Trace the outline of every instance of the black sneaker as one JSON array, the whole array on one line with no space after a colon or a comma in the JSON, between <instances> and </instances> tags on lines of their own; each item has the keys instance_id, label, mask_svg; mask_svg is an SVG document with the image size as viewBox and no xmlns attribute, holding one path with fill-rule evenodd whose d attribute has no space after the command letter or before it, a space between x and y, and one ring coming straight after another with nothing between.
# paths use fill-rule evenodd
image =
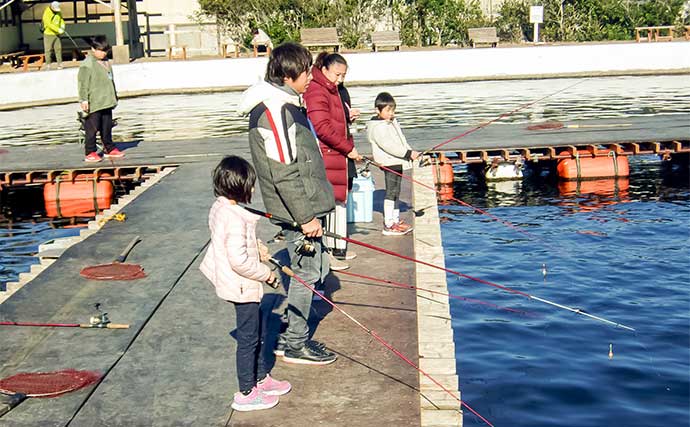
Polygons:
<instances>
[{"instance_id":1,"label":"black sneaker","mask_svg":"<svg viewBox=\"0 0 690 427\"><path fill-rule=\"evenodd\" d=\"M307 341L304 346L299 349L294 349L287 347L284 354L283 360L288 363L318 365L324 365L332 363L337 359L336 355L315 345L311 341Z\"/></svg>"},{"instance_id":2,"label":"black sneaker","mask_svg":"<svg viewBox=\"0 0 690 427\"><path fill-rule=\"evenodd\" d=\"M273 351L274 355L279 356L284 356L287 345L285 338L280 334L277 341L276 347ZM309 340L308 342L314 346L323 350L325 350L326 346L325 344L315 340Z\"/></svg>"}]
</instances>

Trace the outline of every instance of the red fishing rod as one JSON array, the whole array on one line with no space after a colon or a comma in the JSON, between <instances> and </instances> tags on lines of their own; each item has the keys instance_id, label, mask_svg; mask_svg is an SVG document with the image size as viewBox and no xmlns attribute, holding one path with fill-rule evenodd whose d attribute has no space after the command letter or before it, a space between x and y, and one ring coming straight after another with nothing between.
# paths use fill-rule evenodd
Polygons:
<instances>
[{"instance_id":1,"label":"red fishing rod","mask_svg":"<svg viewBox=\"0 0 690 427\"><path fill-rule=\"evenodd\" d=\"M468 410L489 426L494 427L489 421L472 408L464 401L437 380L423 370L411 360L382 338L374 331L365 326L355 318L343 310L328 298L318 293L315 288L311 286L305 281L298 276L288 267L284 265L274 257L269 260L278 267L283 273L296 280L316 295L318 295L331 306L349 319L404 361L430 380L448 394L460 403L460 405Z\"/></svg>"},{"instance_id":2,"label":"red fishing rod","mask_svg":"<svg viewBox=\"0 0 690 427\"><path fill-rule=\"evenodd\" d=\"M471 276L454 270L400 254L393 251L343 236L324 230L323 234L328 237L342 240L383 253L420 264L480 283L537 301L600 321L606 323L632 331L636 331L634 328L590 314L583 310L574 308L564 305L530 294L486 280ZM284 223L300 231L301 227L296 221L280 217L247 206L242 206L247 210L258 215Z\"/></svg>"},{"instance_id":3,"label":"red fishing rod","mask_svg":"<svg viewBox=\"0 0 690 427\"><path fill-rule=\"evenodd\" d=\"M473 128L463 133L434 146L422 152L421 155L427 154L432 151L434 151L443 146L451 142L462 138L468 135L486 127L493 123L510 116L517 112L535 104L541 101L571 88L583 82L584 78L571 85L565 87L536 100L519 106L511 111L504 113L489 121L480 124Z\"/></svg>"},{"instance_id":4,"label":"red fishing rod","mask_svg":"<svg viewBox=\"0 0 690 427\"><path fill-rule=\"evenodd\" d=\"M423 291L438 295L446 296L450 298L456 299L479 304L506 311L527 316L534 316L534 314L521 310L501 306L484 301L451 294L424 288L414 286L385 279L377 278L365 275L344 271L339 271L336 273L350 276L387 284L406 289Z\"/></svg>"}]
</instances>

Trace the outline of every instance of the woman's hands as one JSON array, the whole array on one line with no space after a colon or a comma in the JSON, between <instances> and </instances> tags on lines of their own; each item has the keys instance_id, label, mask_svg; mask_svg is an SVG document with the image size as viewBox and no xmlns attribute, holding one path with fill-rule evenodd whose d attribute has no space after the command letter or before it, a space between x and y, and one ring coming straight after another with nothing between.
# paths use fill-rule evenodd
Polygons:
<instances>
[{"instance_id":1,"label":"woman's hands","mask_svg":"<svg viewBox=\"0 0 690 427\"><path fill-rule=\"evenodd\" d=\"M356 148L353 148L351 152L347 154L347 157L353 160L358 161L362 161L363 159L363 157L357 152Z\"/></svg>"}]
</instances>

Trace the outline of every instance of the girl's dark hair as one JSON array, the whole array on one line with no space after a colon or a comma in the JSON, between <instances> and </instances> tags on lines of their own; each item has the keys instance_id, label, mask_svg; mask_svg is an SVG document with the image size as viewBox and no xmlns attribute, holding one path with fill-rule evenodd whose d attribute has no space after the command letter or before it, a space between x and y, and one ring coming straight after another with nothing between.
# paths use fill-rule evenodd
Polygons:
<instances>
[{"instance_id":1,"label":"girl's dark hair","mask_svg":"<svg viewBox=\"0 0 690 427\"><path fill-rule=\"evenodd\" d=\"M314 66L318 69L325 68L329 69L332 64L336 63L344 65L347 67L348 65L344 57L337 53L329 53L323 50L317 57L314 62Z\"/></svg>"},{"instance_id":2,"label":"girl's dark hair","mask_svg":"<svg viewBox=\"0 0 690 427\"><path fill-rule=\"evenodd\" d=\"M106 36L100 35L91 38L88 43L93 49L98 50L105 52L108 52L111 48L111 46L107 40Z\"/></svg>"},{"instance_id":3,"label":"girl's dark hair","mask_svg":"<svg viewBox=\"0 0 690 427\"><path fill-rule=\"evenodd\" d=\"M382 92L377 95L375 101L375 107L378 111L382 111L385 107L389 106L395 109L396 105L395 100L391 94L387 92Z\"/></svg>"},{"instance_id":4,"label":"girl's dark hair","mask_svg":"<svg viewBox=\"0 0 690 427\"><path fill-rule=\"evenodd\" d=\"M295 80L304 72L309 70L312 64L313 59L311 53L304 47L299 44L289 42L284 43L272 50L267 67L265 78L266 81L279 85L283 85L285 77Z\"/></svg>"},{"instance_id":5,"label":"girl's dark hair","mask_svg":"<svg viewBox=\"0 0 690 427\"><path fill-rule=\"evenodd\" d=\"M256 173L251 164L241 157L230 155L223 158L213 172L213 183L214 195L218 197L223 196L241 203L250 203L253 189L256 179Z\"/></svg>"}]
</instances>

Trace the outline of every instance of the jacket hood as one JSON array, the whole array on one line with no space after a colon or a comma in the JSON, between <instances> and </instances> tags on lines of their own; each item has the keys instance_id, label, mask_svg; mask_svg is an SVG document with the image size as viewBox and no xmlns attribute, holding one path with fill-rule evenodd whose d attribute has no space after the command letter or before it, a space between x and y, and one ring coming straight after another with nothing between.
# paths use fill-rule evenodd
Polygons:
<instances>
[{"instance_id":1,"label":"jacket hood","mask_svg":"<svg viewBox=\"0 0 690 427\"><path fill-rule=\"evenodd\" d=\"M334 93L338 93L338 85L330 81L323 73L319 68L313 67L312 70L312 80L311 84L317 84L326 88L329 92Z\"/></svg>"},{"instance_id":2,"label":"jacket hood","mask_svg":"<svg viewBox=\"0 0 690 427\"><path fill-rule=\"evenodd\" d=\"M301 106L301 101L300 97L293 89L288 86L277 86L271 83L264 81L260 81L246 90L243 94L239 104L238 111L243 115L247 115L258 105L269 100L273 102L279 101L282 103L289 103L297 106Z\"/></svg>"}]
</instances>

